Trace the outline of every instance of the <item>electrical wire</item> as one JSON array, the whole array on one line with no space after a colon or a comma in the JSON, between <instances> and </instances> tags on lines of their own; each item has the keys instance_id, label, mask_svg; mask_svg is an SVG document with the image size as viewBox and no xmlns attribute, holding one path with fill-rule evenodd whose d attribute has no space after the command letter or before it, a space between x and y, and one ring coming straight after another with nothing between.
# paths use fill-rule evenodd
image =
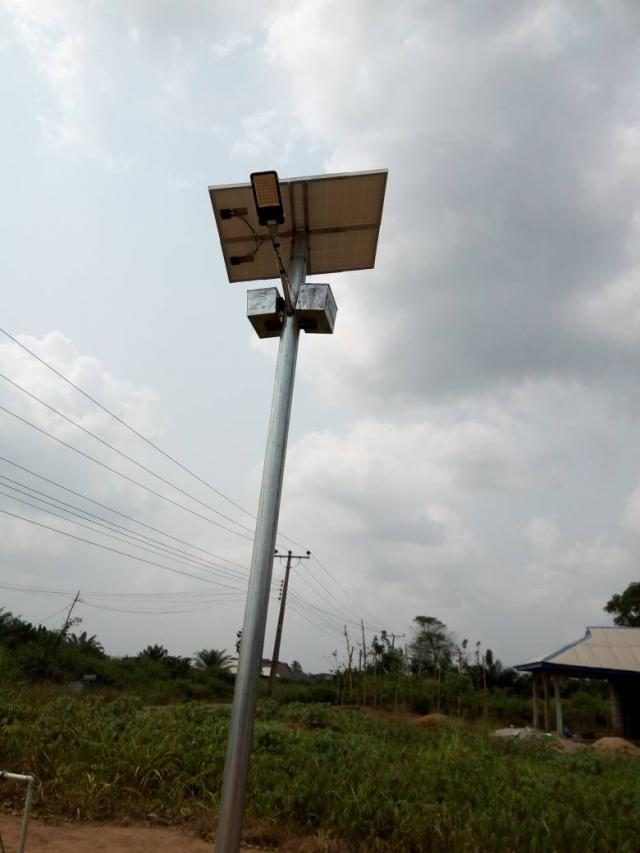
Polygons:
<instances>
[{"instance_id":1,"label":"electrical wire","mask_svg":"<svg viewBox=\"0 0 640 853\"><path fill-rule=\"evenodd\" d=\"M238 575L237 570L227 566L200 558L185 551L166 544L152 537L145 536L122 525L56 498L13 479L0 474L0 480L7 480L7 484L0 482L0 486L11 490L68 514L110 530L126 533L126 538L153 545L162 552L172 557L176 554L187 558L195 567L215 567ZM246 574L246 569L242 576L244 580Z\"/></svg>"},{"instance_id":2,"label":"electrical wire","mask_svg":"<svg viewBox=\"0 0 640 853\"><path fill-rule=\"evenodd\" d=\"M155 562L142 557L107 546L70 533L9 511L0 508L0 513L64 536L122 556L128 557L148 565L154 566L167 571L217 586L226 586L218 581L190 573Z\"/></svg>"},{"instance_id":3,"label":"electrical wire","mask_svg":"<svg viewBox=\"0 0 640 853\"><path fill-rule=\"evenodd\" d=\"M161 610L135 609L127 608L118 608L94 604L86 601L81 598L80 602L85 605L94 609L123 614L148 615L178 615L191 614L204 611L208 611L212 608L210 604L204 604L198 607L186 608L176 608ZM232 609L243 603L241 599L234 602L226 602L221 606L215 607L217 613L221 610Z\"/></svg>"},{"instance_id":4,"label":"electrical wire","mask_svg":"<svg viewBox=\"0 0 640 853\"><path fill-rule=\"evenodd\" d=\"M307 622L328 636L333 640L339 639L338 634L324 626L316 622L302 611L295 603L291 603L291 610Z\"/></svg>"},{"instance_id":5,"label":"electrical wire","mask_svg":"<svg viewBox=\"0 0 640 853\"><path fill-rule=\"evenodd\" d=\"M191 548L202 552L248 571L248 567L230 560L225 557L193 544L157 528L92 498L81 492L71 489L56 481L46 477L1 455L0 460L34 477L95 505L165 537Z\"/></svg>"},{"instance_id":6,"label":"electrical wire","mask_svg":"<svg viewBox=\"0 0 640 853\"><path fill-rule=\"evenodd\" d=\"M29 494L21 489L5 484L5 488L8 488L24 496L32 498L48 507L49 514L68 522L73 523L90 531L124 544L132 545L155 556L168 556L181 565L201 570L208 569L218 577L221 573L216 570L216 566L225 572L229 571L228 567L195 558L186 552L179 552L179 549L174 549L188 558L185 560L168 551L160 542L155 548L147 548L138 541L132 541L129 529L118 526L127 534L126 538L112 535L102 530L98 530L93 526L69 518L51 510L52 507L77 518L87 521L109 530L100 520L94 522L94 518L101 519L103 518L84 510L79 510L94 517L87 519L70 510L56 505L47 500ZM317 618L321 618L335 630L335 625L349 624L356 627L360 627L360 623L353 619L352 615L338 611L334 608L330 611L304 598L302 594L292 589L292 595L297 597L298 601L305 604ZM46 511L41 507L37 506L32 503L0 491L4 496L41 511ZM37 494L44 495L46 494L23 484L19 484ZM1 479L8 480L11 484L19 482L0 474ZM325 596L321 597L332 607L331 601ZM309 586L311 591L318 595L317 590ZM371 633L375 633L368 626L364 626ZM221 576L226 580L228 575L224 574ZM149 540L153 543L157 543L157 540ZM74 506L64 502L60 502L70 506ZM54 502L60 499L53 498ZM112 523L102 519L108 524ZM323 589L327 590L322 584Z\"/></svg>"},{"instance_id":7,"label":"electrical wire","mask_svg":"<svg viewBox=\"0 0 640 853\"><path fill-rule=\"evenodd\" d=\"M342 628L345 624L349 624L359 629L363 628L363 623L357 621L350 617L345 617L341 615L324 609L313 603L303 598L294 590L290 590L290 593L299 604L304 603L304 606L310 609L320 618L324 618L328 624L338 623L336 624ZM364 624L365 632L373 636L376 632Z\"/></svg>"},{"instance_id":8,"label":"electrical wire","mask_svg":"<svg viewBox=\"0 0 640 853\"><path fill-rule=\"evenodd\" d=\"M253 541L252 537L228 527L182 504L142 483L141 483L63 440L0 404L0 410L60 444L103 468L169 503L226 531L249 541Z\"/></svg>"},{"instance_id":9,"label":"electrical wire","mask_svg":"<svg viewBox=\"0 0 640 853\"><path fill-rule=\"evenodd\" d=\"M220 490L185 465L123 419L75 383L3 328L0 326L0 332L24 351L78 392L100 409L109 415L121 425L197 481L239 510L256 521L256 515L243 507ZM279 536L302 548L306 547L280 532Z\"/></svg>"},{"instance_id":10,"label":"electrical wire","mask_svg":"<svg viewBox=\"0 0 640 853\"><path fill-rule=\"evenodd\" d=\"M46 513L64 521L72 523L80 527L126 545L130 545L148 553L158 556L165 556L156 549L141 545L129 538L122 538L95 528L95 527L81 522L72 520L49 509ZM0 489L0 495L40 511L45 511L33 503L6 493ZM201 570L208 567L199 566L191 561L184 560L171 554L170 558L179 564L197 568ZM208 570L217 577L221 574L215 567ZM227 579L227 574L222 574L223 578ZM230 587L228 588L241 589L238 587Z\"/></svg>"},{"instance_id":11,"label":"electrical wire","mask_svg":"<svg viewBox=\"0 0 640 853\"><path fill-rule=\"evenodd\" d=\"M17 389L78 429L139 468L180 493L231 523L235 524L249 533L254 534L252 529L230 517L178 486L171 481L149 468L69 417L5 375L0 372L0 377Z\"/></svg>"},{"instance_id":12,"label":"electrical wire","mask_svg":"<svg viewBox=\"0 0 640 853\"><path fill-rule=\"evenodd\" d=\"M349 622L360 627L362 622L353 620L353 614L349 612L335 595L323 584L319 580L306 563L304 568L308 575L300 574L298 576L316 596L322 599L324 603L328 605L340 622ZM374 628L365 623L365 628L373 634L382 629ZM310 580L319 586L320 592L311 585ZM340 609L336 607L331 598L338 602ZM323 594L328 592L328 595Z\"/></svg>"},{"instance_id":13,"label":"electrical wire","mask_svg":"<svg viewBox=\"0 0 640 853\"><path fill-rule=\"evenodd\" d=\"M233 524L252 534L253 530L223 513L155 472L61 412L16 382L0 372L0 377L22 392L42 405L78 429L84 432L108 448L164 483ZM3 334L64 381L116 420L123 426L129 430L179 467L244 513L255 519L255 515L238 504L181 463L106 407L66 377L59 371L23 344L4 329L0 328ZM57 442L121 477L180 508L216 525L229 532L242 537L242 534L198 513L183 505L137 481L114 468L71 445L8 409L0 406L1 410L28 425ZM365 612L361 605L347 589L341 585L314 553L313 557L318 565L323 570L336 586L360 608ZM238 216L251 231L256 242L254 257L262 242L250 223L242 216ZM340 605L341 603L337 596L310 573L316 584ZM334 607L327 596L314 590L327 603ZM291 538L281 533L280 536L297 545L304 547ZM344 620L344 614L337 617L330 614L331 618ZM369 611L370 617L378 621ZM353 620L348 619L352 624L356 624ZM243 536L248 539L251 537Z\"/></svg>"},{"instance_id":14,"label":"electrical wire","mask_svg":"<svg viewBox=\"0 0 640 853\"><path fill-rule=\"evenodd\" d=\"M249 229L254 239L254 251L241 256L234 256L238 258L233 262L237 263L253 262L257 254L263 243L266 242L266 238L260 237L253 226L245 216L239 213L234 212L233 216L241 220Z\"/></svg>"},{"instance_id":15,"label":"electrical wire","mask_svg":"<svg viewBox=\"0 0 640 853\"><path fill-rule=\"evenodd\" d=\"M63 607L50 614L46 617L40 620L38 620L38 624L43 624L49 620L62 613L68 610L68 604L65 604Z\"/></svg>"},{"instance_id":16,"label":"electrical wire","mask_svg":"<svg viewBox=\"0 0 640 853\"><path fill-rule=\"evenodd\" d=\"M339 582L329 571L323 563L312 553L312 558L327 575L332 582L358 607L360 611L366 615L368 613L369 617L375 622L383 625L385 620L381 620L363 607L361 603L357 601L353 595L342 585Z\"/></svg>"},{"instance_id":17,"label":"electrical wire","mask_svg":"<svg viewBox=\"0 0 640 853\"><path fill-rule=\"evenodd\" d=\"M109 415L124 427L166 458L219 496L244 513L255 519L254 515L211 484L202 478L164 450L146 436L137 430L83 389L34 352L3 328L0 327L0 332L2 333L31 356L103 411Z\"/></svg>"},{"instance_id":18,"label":"electrical wire","mask_svg":"<svg viewBox=\"0 0 640 853\"><path fill-rule=\"evenodd\" d=\"M231 591L214 591L207 592L199 591L180 591L155 593L145 592L120 592L82 591L82 600L90 599L105 600L130 600L138 601L145 598L162 605L162 600L167 599L175 602L179 600L186 604L195 599L198 603L202 601L212 601L229 597L233 597L242 595ZM60 596L67 598L74 596L77 591L48 587L6 584L0 583L0 589L49 596Z\"/></svg>"}]
</instances>

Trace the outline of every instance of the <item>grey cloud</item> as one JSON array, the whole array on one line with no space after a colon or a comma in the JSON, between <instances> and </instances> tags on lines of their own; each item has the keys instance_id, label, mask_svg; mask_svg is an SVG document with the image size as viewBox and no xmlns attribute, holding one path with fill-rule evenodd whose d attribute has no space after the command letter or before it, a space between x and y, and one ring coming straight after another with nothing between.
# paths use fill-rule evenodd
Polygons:
<instances>
[{"instance_id":1,"label":"grey cloud","mask_svg":"<svg viewBox=\"0 0 640 853\"><path fill-rule=\"evenodd\" d=\"M585 327L578 307L628 271L639 187L639 171L620 170L619 129L635 125L640 104L638 14L634 3L585 6L575 18L560 4L493 4L478 9L472 4L401 5L392 12L377 6L365 38L351 18L346 22L348 49L337 58L339 69L310 81L302 71L299 89L301 120L321 134L323 121L313 106L331 102L335 110L327 131L334 144L329 168L390 167L390 181L377 270L356 282L347 300L355 333L370 341L367 361L354 363L349 356L349 340L343 339L327 358L344 383L374 398L427 398L470 393L531 378L562 375L610 379L612 375L633 378L638 346L624 352ZM340 79L362 81L356 107L352 86L342 86ZM311 46L316 32L299 29L294 34ZM352 284L346 275L335 282L337 297ZM299 58L279 41L283 62Z\"/></svg>"}]
</instances>

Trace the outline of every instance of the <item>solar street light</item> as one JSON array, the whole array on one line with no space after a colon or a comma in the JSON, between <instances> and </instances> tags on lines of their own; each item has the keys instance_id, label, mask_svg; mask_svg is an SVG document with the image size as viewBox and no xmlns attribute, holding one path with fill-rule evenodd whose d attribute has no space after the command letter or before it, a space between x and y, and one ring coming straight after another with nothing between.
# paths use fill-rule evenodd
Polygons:
<instances>
[{"instance_id":1,"label":"solar street light","mask_svg":"<svg viewBox=\"0 0 640 853\"><path fill-rule=\"evenodd\" d=\"M283 206L278 176L275 171L253 172L250 177L257 214L260 225L267 226L271 224L281 225L285 222Z\"/></svg>"},{"instance_id":2,"label":"solar street light","mask_svg":"<svg viewBox=\"0 0 640 853\"><path fill-rule=\"evenodd\" d=\"M279 181L276 171L252 173L250 183L208 188L230 283L252 280L281 279L284 291L284 301L274 286L248 292L248 316L260 338L279 337L279 347L247 596L233 702L214 853L239 853L243 813L272 574L300 330L310 333L332 333L337 309L329 284L305 283L306 275L372 268L374 264L387 179L387 170L296 178Z\"/></svg>"}]
</instances>

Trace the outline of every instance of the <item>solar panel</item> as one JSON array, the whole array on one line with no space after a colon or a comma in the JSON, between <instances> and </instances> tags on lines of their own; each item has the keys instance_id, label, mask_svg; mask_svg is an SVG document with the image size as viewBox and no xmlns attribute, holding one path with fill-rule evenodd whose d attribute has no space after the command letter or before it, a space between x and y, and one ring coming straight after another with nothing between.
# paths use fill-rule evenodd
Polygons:
<instances>
[{"instance_id":1,"label":"solar panel","mask_svg":"<svg viewBox=\"0 0 640 853\"><path fill-rule=\"evenodd\" d=\"M280 180L285 220L279 231L281 252L286 263L290 255L292 236L296 231L307 231L309 238L308 274L312 275L370 268L374 266L387 178L387 170L293 178ZM208 188L218 229L229 280L235 282L279 278L277 261L270 243L268 229L258 224L251 183ZM228 210L236 211L230 218L223 218ZM231 258L243 259L241 263L233 264Z\"/></svg>"}]
</instances>

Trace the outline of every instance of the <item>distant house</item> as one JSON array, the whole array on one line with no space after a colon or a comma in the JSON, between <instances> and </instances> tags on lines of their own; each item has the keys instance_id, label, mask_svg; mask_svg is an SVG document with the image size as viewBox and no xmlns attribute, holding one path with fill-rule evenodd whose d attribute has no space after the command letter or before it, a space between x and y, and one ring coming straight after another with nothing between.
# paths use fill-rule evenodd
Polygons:
<instances>
[{"instance_id":1,"label":"distant house","mask_svg":"<svg viewBox=\"0 0 640 853\"><path fill-rule=\"evenodd\" d=\"M276 678L293 681L305 681L309 680L307 675L300 670L293 669L288 663L280 661L277 665ZM271 669L272 661L268 659L263 659L261 675L264 677L269 677Z\"/></svg>"},{"instance_id":2,"label":"distant house","mask_svg":"<svg viewBox=\"0 0 640 853\"><path fill-rule=\"evenodd\" d=\"M309 676L302 672L294 669L287 663L282 661L277 664L276 678L284 680L299 681L305 681L309 680ZM260 677L269 678L272 664L271 660L262 658ZM226 671L234 675L237 674L238 661L238 657L232 657Z\"/></svg>"},{"instance_id":3,"label":"distant house","mask_svg":"<svg viewBox=\"0 0 640 853\"><path fill-rule=\"evenodd\" d=\"M587 627L584 637L548 655L517 666L517 670L530 672L532 676L533 698L533 726L539 728L538 698L544 697L545 729L549 729L548 708L549 685L553 687L556 709L556 731L563 733L561 690L562 683L568 678L604 679L609 682L612 712L613 735L631 738L640 738L640 628L606 627Z\"/></svg>"}]
</instances>

